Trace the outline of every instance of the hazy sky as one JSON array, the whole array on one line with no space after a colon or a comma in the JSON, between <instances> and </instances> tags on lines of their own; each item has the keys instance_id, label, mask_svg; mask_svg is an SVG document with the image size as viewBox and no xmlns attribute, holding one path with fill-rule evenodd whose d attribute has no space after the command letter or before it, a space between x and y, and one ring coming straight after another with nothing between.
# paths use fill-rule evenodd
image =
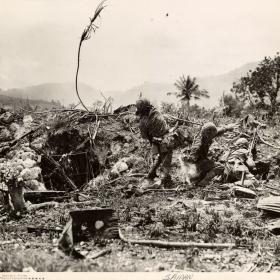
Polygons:
<instances>
[{"instance_id":1,"label":"hazy sky","mask_svg":"<svg viewBox=\"0 0 280 280\"><path fill-rule=\"evenodd\" d=\"M280 48L280 0L274 0L108 0L106 8L97 22L100 28L91 39L83 43L80 80L85 82L101 90L118 89L122 90L146 81L173 82L182 74L196 76L215 75L229 71L246 63L260 60L266 55L273 56ZM16 84L29 85L44 82L74 82L79 38L99 2L95 0L0 0L0 80Z\"/></svg>"}]
</instances>

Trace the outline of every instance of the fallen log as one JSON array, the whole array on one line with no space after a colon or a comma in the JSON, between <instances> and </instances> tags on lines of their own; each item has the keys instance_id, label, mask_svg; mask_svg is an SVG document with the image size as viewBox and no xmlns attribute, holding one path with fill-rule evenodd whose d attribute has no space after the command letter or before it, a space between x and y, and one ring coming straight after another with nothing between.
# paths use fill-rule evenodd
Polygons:
<instances>
[{"instance_id":1,"label":"fallen log","mask_svg":"<svg viewBox=\"0 0 280 280\"><path fill-rule=\"evenodd\" d=\"M36 210L44 208L52 207L56 207L60 204L58 202L54 202L52 201L50 202L46 202L38 204L33 204L28 207L27 210Z\"/></svg>"},{"instance_id":2,"label":"fallen log","mask_svg":"<svg viewBox=\"0 0 280 280\"><path fill-rule=\"evenodd\" d=\"M39 203L51 201L55 200L57 201L62 200L69 197L70 196L66 196L66 192L64 191L29 191L24 193L24 198L26 201L30 201L32 203Z\"/></svg>"},{"instance_id":3,"label":"fallen log","mask_svg":"<svg viewBox=\"0 0 280 280\"><path fill-rule=\"evenodd\" d=\"M33 226L27 226L27 232L30 233L36 233L38 235L44 233L62 233L62 229L53 228L49 228Z\"/></svg>"},{"instance_id":4,"label":"fallen log","mask_svg":"<svg viewBox=\"0 0 280 280\"><path fill-rule=\"evenodd\" d=\"M121 240L127 243L143 245L160 247L169 248L191 248L195 247L200 248L215 248L224 249L235 248L237 247L235 243L205 243L185 242L174 242L155 240L137 240L129 239L125 238L121 232L121 230L119 230L119 235Z\"/></svg>"}]
</instances>

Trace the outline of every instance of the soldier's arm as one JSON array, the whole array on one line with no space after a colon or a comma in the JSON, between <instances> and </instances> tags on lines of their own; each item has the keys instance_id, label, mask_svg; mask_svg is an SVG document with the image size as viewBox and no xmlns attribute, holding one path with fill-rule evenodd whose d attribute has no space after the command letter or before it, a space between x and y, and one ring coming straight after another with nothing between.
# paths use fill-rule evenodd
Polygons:
<instances>
[{"instance_id":1,"label":"soldier's arm","mask_svg":"<svg viewBox=\"0 0 280 280\"><path fill-rule=\"evenodd\" d=\"M195 162L198 161L199 155L200 157L200 152L202 144L202 142L200 138L196 138L198 139L195 139L193 145L192 145L189 157L189 161L191 162Z\"/></svg>"},{"instance_id":2,"label":"soldier's arm","mask_svg":"<svg viewBox=\"0 0 280 280\"><path fill-rule=\"evenodd\" d=\"M218 137L229 131L233 131L236 127L237 129L238 124L234 123L235 124L230 124L226 126L222 127L217 130L217 134L216 137Z\"/></svg>"}]
</instances>

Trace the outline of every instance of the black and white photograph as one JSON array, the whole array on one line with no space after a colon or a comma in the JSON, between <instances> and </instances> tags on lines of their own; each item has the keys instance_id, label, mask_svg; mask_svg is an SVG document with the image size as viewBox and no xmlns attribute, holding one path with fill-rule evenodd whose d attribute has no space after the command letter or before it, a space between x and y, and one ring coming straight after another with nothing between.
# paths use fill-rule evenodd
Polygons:
<instances>
[{"instance_id":1,"label":"black and white photograph","mask_svg":"<svg viewBox=\"0 0 280 280\"><path fill-rule=\"evenodd\" d=\"M225 273L245 273L245 278L256 273L268 276L280 272L280 0L10 0L0 0L0 279L44 280L49 278L36 272L85 272L120 273L135 272L135 280L144 278L138 273L161 275L156 279L173 280L196 280L196 273L223 275Z\"/></svg>"}]
</instances>

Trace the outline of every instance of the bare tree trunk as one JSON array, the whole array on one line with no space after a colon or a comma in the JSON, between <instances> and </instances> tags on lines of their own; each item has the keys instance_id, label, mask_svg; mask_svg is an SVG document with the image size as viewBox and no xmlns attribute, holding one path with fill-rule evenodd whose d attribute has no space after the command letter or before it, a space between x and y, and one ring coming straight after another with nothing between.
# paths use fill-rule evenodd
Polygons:
<instances>
[{"instance_id":1,"label":"bare tree trunk","mask_svg":"<svg viewBox=\"0 0 280 280\"><path fill-rule=\"evenodd\" d=\"M26 210L25 199L24 201L23 191L23 187L17 184L17 182L13 181L15 182L11 182L8 186L9 192L13 206L15 211L22 211Z\"/></svg>"}]
</instances>

